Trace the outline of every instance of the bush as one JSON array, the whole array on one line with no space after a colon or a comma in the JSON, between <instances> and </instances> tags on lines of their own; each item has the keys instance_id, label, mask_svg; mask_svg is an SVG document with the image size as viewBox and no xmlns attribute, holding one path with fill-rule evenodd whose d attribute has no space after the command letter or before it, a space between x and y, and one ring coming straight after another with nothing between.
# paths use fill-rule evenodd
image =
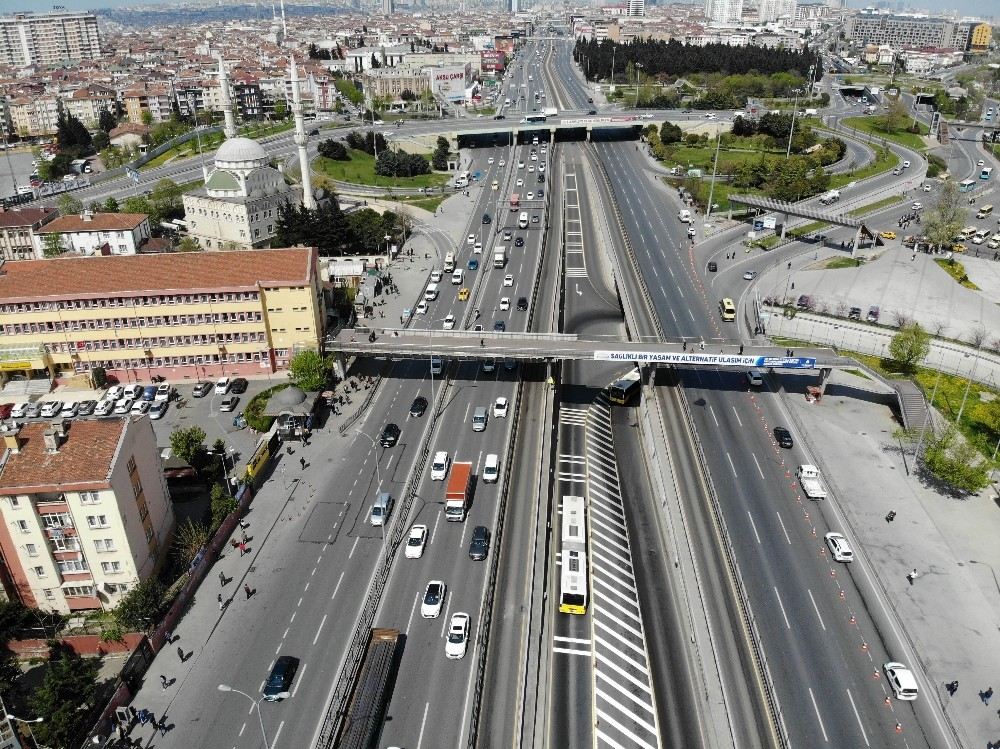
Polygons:
<instances>
[{"instance_id":1,"label":"bush","mask_svg":"<svg viewBox=\"0 0 1000 749\"><path fill-rule=\"evenodd\" d=\"M285 383L265 390L255 396L250 400L245 409L243 414L247 421L249 427L261 433L265 433L269 431L274 421L274 417L266 416L262 413L268 400L273 394L290 386L290 383Z\"/></svg>"},{"instance_id":2,"label":"bush","mask_svg":"<svg viewBox=\"0 0 1000 749\"><path fill-rule=\"evenodd\" d=\"M319 144L318 149L319 154L326 158L334 160L347 161L351 159L348 151L344 144L331 138L323 141Z\"/></svg>"},{"instance_id":3,"label":"bush","mask_svg":"<svg viewBox=\"0 0 1000 749\"><path fill-rule=\"evenodd\" d=\"M421 155L411 154L401 151L386 150L380 152L375 168L375 173L382 176L397 177L409 177L430 173L430 165L425 157Z\"/></svg>"}]
</instances>

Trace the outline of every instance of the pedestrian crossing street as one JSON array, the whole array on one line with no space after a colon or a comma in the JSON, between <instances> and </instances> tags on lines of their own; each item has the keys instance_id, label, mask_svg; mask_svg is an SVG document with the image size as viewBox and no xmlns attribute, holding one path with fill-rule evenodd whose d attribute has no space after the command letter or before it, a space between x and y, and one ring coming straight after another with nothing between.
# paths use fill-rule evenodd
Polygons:
<instances>
[{"instance_id":1,"label":"pedestrian crossing street","mask_svg":"<svg viewBox=\"0 0 1000 749\"><path fill-rule=\"evenodd\" d=\"M584 251L582 228L582 220L579 202L579 194L576 173L567 173L564 178L564 269L566 278L587 278L587 272Z\"/></svg>"},{"instance_id":2,"label":"pedestrian crossing street","mask_svg":"<svg viewBox=\"0 0 1000 749\"><path fill-rule=\"evenodd\" d=\"M587 498L590 602L589 611L591 638L554 636L553 653L592 658L594 747L628 747L659 749L660 742L640 609L614 451L610 403L603 392L589 408L563 406L559 415L561 445L581 444L579 440L563 439L567 429L581 428L585 430L585 455L558 454L557 480L566 494L574 490Z\"/></svg>"}]
</instances>

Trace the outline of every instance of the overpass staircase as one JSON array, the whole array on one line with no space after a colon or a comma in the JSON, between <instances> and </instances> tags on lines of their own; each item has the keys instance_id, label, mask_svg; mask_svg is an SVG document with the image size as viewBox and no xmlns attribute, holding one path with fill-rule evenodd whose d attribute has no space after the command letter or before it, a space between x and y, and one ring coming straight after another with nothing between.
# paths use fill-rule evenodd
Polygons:
<instances>
[{"instance_id":1,"label":"overpass staircase","mask_svg":"<svg viewBox=\"0 0 1000 749\"><path fill-rule=\"evenodd\" d=\"M895 379L887 382L896 393L899 403L901 416L904 428L909 431L921 429L927 423L929 407L922 391L911 379ZM933 428L933 419L929 423Z\"/></svg>"}]
</instances>

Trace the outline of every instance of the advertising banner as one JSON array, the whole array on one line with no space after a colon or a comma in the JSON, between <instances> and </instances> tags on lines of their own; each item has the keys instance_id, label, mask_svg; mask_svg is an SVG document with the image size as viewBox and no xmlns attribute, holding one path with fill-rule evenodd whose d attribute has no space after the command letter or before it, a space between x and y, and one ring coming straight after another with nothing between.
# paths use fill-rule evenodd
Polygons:
<instances>
[{"instance_id":1,"label":"advertising banner","mask_svg":"<svg viewBox=\"0 0 1000 749\"><path fill-rule=\"evenodd\" d=\"M594 359L601 361L615 361L645 363L733 367L744 368L750 367L792 369L816 369L816 359L811 357L759 356L749 356L684 352L680 353L625 351L599 351L594 352Z\"/></svg>"},{"instance_id":2,"label":"advertising banner","mask_svg":"<svg viewBox=\"0 0 1000 749\"><path fill-rule=\"evenodd\" d=\"M505 67L506 56L504 52L499 50L482 50L480 53L480 67L483 72L502 72Z\"/></svg>"}]
</instances>

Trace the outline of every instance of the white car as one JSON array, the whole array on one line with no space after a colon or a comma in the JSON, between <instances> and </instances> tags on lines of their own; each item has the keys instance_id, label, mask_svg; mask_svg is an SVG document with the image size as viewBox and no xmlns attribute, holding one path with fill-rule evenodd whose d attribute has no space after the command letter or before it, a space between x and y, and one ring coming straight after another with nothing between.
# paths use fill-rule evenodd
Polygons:
<instances>
[{"instance_id":1,"label":"white car","mask_svg":"<svg viewBox=\"0 0 1000 749\"><path fill-rule=\"evenodd\" d=\"M930 184L924 184L922 188L924 192L930 192L932 188Z\"/></svg>"},{"instance_id":2,"label":"white car","mask_svg":"<svg viewBox=\"0 0 1000 749\"><path fill-rule=\"evenodd\" d=\"M443 323L443 329L448 330L454 329L455 325L455 318L453 314L449 314L444 318Z\"/></svg>"},{"instance_id":3,"label":"white car","mask_svg":"<svg viewBox=\"0 0 1000 749\"><path fill-rule=\"evenodd\" d=\"M532 164L528 166L528 172L533 173L535 170L535 166Z\"/></svg>"},{"instance_id":4,"label":"white car","mask_svg":"<svg viewBox=\"0 0 1000 749\"><path fill-rule=\"evenodd\" d=\"M538 172L542 174L545 170L546 166L545 162L541 162L538 166Z\"/></svg>"},{"instance_id":5,"label":"white car","mask_svg":"<svg viewBox=\"0 0 1000 749\"><path fill-rule=\"evenodd\" d=\"M502 397L497 397L493 406L493 414L494 418L506 418L509 410L509 402L507 398L500 396Z\"/></svg>"},{"instance_id":6,"label":"white car","mask_svg":"<svg viewBox=\"0 0 1000 749\"><path fill-rule=\"evenodd\" d=\"M474 254L481 254L482 252L483 247L482 242L478 241L477 240L474 244Z\"/></svg>"},{"instance_id":7,"label":"white car","mask_svg":"<svg viewBox=\"0 0 1000 749\"><path fill-rule=\"evenodd\" d=\"M30 404L26 402L15 404L9 416L14 419L18 419L25 418Z\"/></svg>"},{"instance_id":8,"label":"white car","mask_svg":"<svg viewBox=\"0 0 1000 749\"><path fill-rule=\"evenodd\" d=\"M746 378L750 386L761 387L763 384L763 377L761 371L755 368L746 371Z\"/></svg>"},{"instance_id":9,"label":"white car","mask_svg":"<svg viewBox=\"0 0 1000 749\"><path fill-rule=\"evenodd\" d=\"M489 157L488 160L488 164L490 165L492 165L496 162L495 161L494 157Z\"/></svg>"},{"instance_id":10,"label":"white car","mask_svg":"<svg viewBox=\"0 0 1000 749\"><path fill-rule=\"evenodd\" d=\"M516 186L519 187L523 186L523 179L519 178L516 181Z\"/></svg>"},{"instance_id":11,"label":"white car","mask_svg":"<svg viewBox=\"0 0 1000 749\"><path fill-rule=\"evenodd\" d=\"M522 161L519 161L518 164L518 169L523 169L525 165L526 164Z\"/></svg>"},{"instance_id":12,"label":"white car","mask_svg":"<svg viewBox=\"0 0 1000 749\"><path fill-rule=\"evenodd\" d=\"M416 559L421 558L425 548L427 536L427 526L418 524L411 527L407 539L405 549L405 558Z\"/></svg>"},{"instance_id":13,"label":"white car","mask_svg":"<svg viewBox=\"0 0 1000 749\"><path fill-rule=\"evenodd\" d=\"M922 209L922 203L918 201L914 201L911 205L911 210L917 211Z\"/></svg>"},{"instance_id":14,"label":"white car","mask_svg":"<svg viewBox=\"0 0 1000 749\"><path fill-rule=\"evenodd\" d=\"M95 408L94 415L99 417L111 415L115 407L115 401L110 399L104 399L99 402Z\"/></svg>"},{"instance_id":15,"label":"white car","mask_svg":"<svg viewBox=\"0 0 1000 749\"><path fill-rule=\"evenodd\" d=\"M420 300L417 305L415 309L415 314L426 314L428 311L428 303L424 300Z\"/></svg>"},{"instance_id":16,"label":"white car","mask_svg":"<svg viewBox=\"0 0 1000 749\"><path fill-rule=\"evenodd\" d=\"M138 416L145 415L149 412L151 403L148 401L141 400L134 402L130 410L130 414Z\"/></svg>"},{"instance_id":17,"label":"white car","mask_svg":"<svg viewBox=\"0 0 1000 749\"><path fill-rule=\"evenodd\" d=\"M533 200L535 196L534 197L534 192L529 191L526 196L527 201L528 200Z\"/></svg>"},{"instance_id":18,"label":"white car","mask_svg":"<svg viewBox=\"0 0 1000 749\"><path fill-rule=\"evenodd\" d=\"M533 161L537 161L538 157L537 153L533 151L530 155L530 159Z\"/></svg>"},{"instance_id":19,"label":"white car","mask_svg":"<svg viewBox=\"0 0 1000 749\"><path fill-rule=\"evenodd\" d=\"M436 618L440 615L446 595L447 589L445 583L435 580L428 583L421 605L421 614L422 618Z\"/></svg>"},{"instance_id":20,"label":"white car","mask_svg":"<svg viewBox=\"0 0 1000 749\"><path fill-rule=\"evenodd\" d=\"M79 409L79 403L71 401L64 403L59 414L60 417L65 418L71 418L77 416Z\"/></svg>"},{"instance_id":21,"label":"white car","mask_svg":"<svg viewBox=\"0 0 1000 749\"><path fill-rule=\"evenodd\" d=\"M125 387L122 394L119 398L128 398L132 400L135 400L141 397L144 389L144 386L137 384L132 384Z\"/></svg>"},{"instance_id":22,"label":"white car","mask_svg":"<svg viewBox=\"0 0 1000 749\"><path fill-rule=\"evenodd\" d=\"M452 616L449 626L446 644L446 657L450 659L461 659L466 654L469 636L470 616L466 613L455 613Z\"/></svg>"},{"instance_id":23,"label":"white car","mask_svg":"<svg viewBox=\"0 0 1000 749\"><path fill-rule=\"evenodd\" d=\"M169 406L169 401L154 401L151 405L148 412L150 419L157 420L163 418L167 411Z\"/></svg>"},{"instance_id":24,"label":"white car","mask_svg":"<svg viewBox=\"0 0 1000 749\"><path fill-rule=\"evenodd\" d=\"M113 402L118 400L125 396L124 387L120 385L112 385L106 392L103 398Z\"/></svg>"},{"instance_id":25,"label":"white car","mask_svg":"<svg viewBox=\"0 0 1000 749\"><path fill-rule=\"evenodd\" d=\"M122 398L115 402L113 412L115 414L122 415L127 414L132 410L133 400L129 398Z\"/></svg>"},{"instance_id":26,"label":"white car","mask_svg":"<svg viewBox=\"0 0 1000 749\"><path fill-rule=\"evenodd\" d=\"M49 401L42 404L40 412L40 416L46 418L54 417L59 415L63 407L63 403L59 401Z\"/></svg>"},{"instance_id":27,"label":"white car","mask_svg":"<svg viewBox=\"0 0 1000 749\"><path fill-rule=\"evenodd\" d=\"M493 180L492 184L491 186L492 190L496 191L499 190L499 183L497 180Z\"/></svg>"},{"instance_id":28,"label":"white car","mask_svg":"<svg viewBox=\"0 0 1000 749\"><path fill-rule=\"evenodd\" d=\"M157 401L169 401L172 394L172 386L166 383L161 383L157 388L154 400Z\"/></svg>"},{"instance_id":29,"label":"white car","mask_svg":"<svg viewBox=\"0 0 1000 749\"><path fill-rule=\"evenodd\" d=\"M825 541L832 554L835 561L848 563L853 561L853 552L842 533L830 532L825 535Z\"/></svg>"},{"instance_id":30,"label":"white car","mask_svg":"<svg viewBox=\"0 0 1000 749\"><path fill-rule=\"evenodd\" d=\"M981 159L977 161L977 166L982 167L985 165L985 161Z\"/></svg>"},{"instance_id":31,"label":"white car","mask_svg":"<svg viewBox=\"0 0 1000 749\"><path fill-rule=\"evenodd\" d=\"M744 272L743 277L744 280L751 281L755 279L757 275L757 271L749 270Z\"/></svg>"},{"instance_id":32,"label":"white car","mask_svg":"<svg viewBox=\"0 0 1000 749\"><path fill-rule=\"evenodd\" d=\"M467 244L471 245L475 243L476 239L474 234L469 234L466 240Z\"/></svg>"},{"instance_id":33,"label":"white car","mask_svg":"<svg viewBox=\"0 0 1000 749\"><path fill-rule=\"evenodd\" d=\"M910 167L912 163L908 160L904 160L902 163L902 167L905 169Z\"/></svg>"},{"instance_id":34,"label":"white car","mask_svg":"<svg viewBox=\"0 0 1000 749\"><path fill-rule=\"evenodd\" d=\"M510 297L503 297L500 299L499 308L500 311L510 311Z\"/></svg>"},{"instance_id":35,"label":"white car","mask_svg":"<svg viewBox=\"0 0 1000 749\"><path fill-rule=\"evenodd\" d=\"M225 395L228 391L231 385L231 381L228 377L218 378L214 387L214 393L220 395Z\"/></svg>"},{"instance_id":36,"label":"white car","mask_svg":"<svg viewBox=\"0 0 1000 749\"><path fill-rule=\"evenodd\" d=\"M434 454L431 467L431 481L442 480L446 478L450 465L450 457L447 451L439 451Z\"/></svg>"},{"instance_id":37,"label":"white car","mask_svg":"<svg viewBox=\"0 0 1000 749\"><path fill-rule=\"evenodd\" d=\"M514 284L514 279L512 274L507 274L504 276L503 285L505 287L512 287Z\"/></svg>"},{"instance_id":38,"label":"white car","mask_svg":"<svg viewBox=\"0 0 1000 749\"><path fill-rule=\"evenodd\" d=\"M912 701L917 699L918 693L918 686L914 675L904 664L896 662L889 662L882 665L887 680L896 698L902 701Z\"/></svg>"},{"instance_id":39,"label":"white car","mask_svg":"<svg viewBox=\"0 0 1000 749\"><path fill-rule=\"evenodd\" d=\"M505 160L503 159L501 159L498 164L499 167L504 167L505 165Z\"/></svg>"},{"instance_id":40,"label":"white car","mask_svg":"<svg viewBox=\"0 0 1000 749\"><path fill-rule=\"evenodd\" d=\"M717 115L713 113L709 113L705 115L705 119L707 119L712 120L717 119Z\"/></svg>"},{"instance_id":41,"label":"white car","mask_svg":"<svg viewBox=\"0 0 1000 749\"><path fill-rule=\"evenodd\" d=\"M690 237L695 237L696 235L696 231L694 227L693 226L689 226L687 230L687 236Z\"/></svg>"}]
</instances>

